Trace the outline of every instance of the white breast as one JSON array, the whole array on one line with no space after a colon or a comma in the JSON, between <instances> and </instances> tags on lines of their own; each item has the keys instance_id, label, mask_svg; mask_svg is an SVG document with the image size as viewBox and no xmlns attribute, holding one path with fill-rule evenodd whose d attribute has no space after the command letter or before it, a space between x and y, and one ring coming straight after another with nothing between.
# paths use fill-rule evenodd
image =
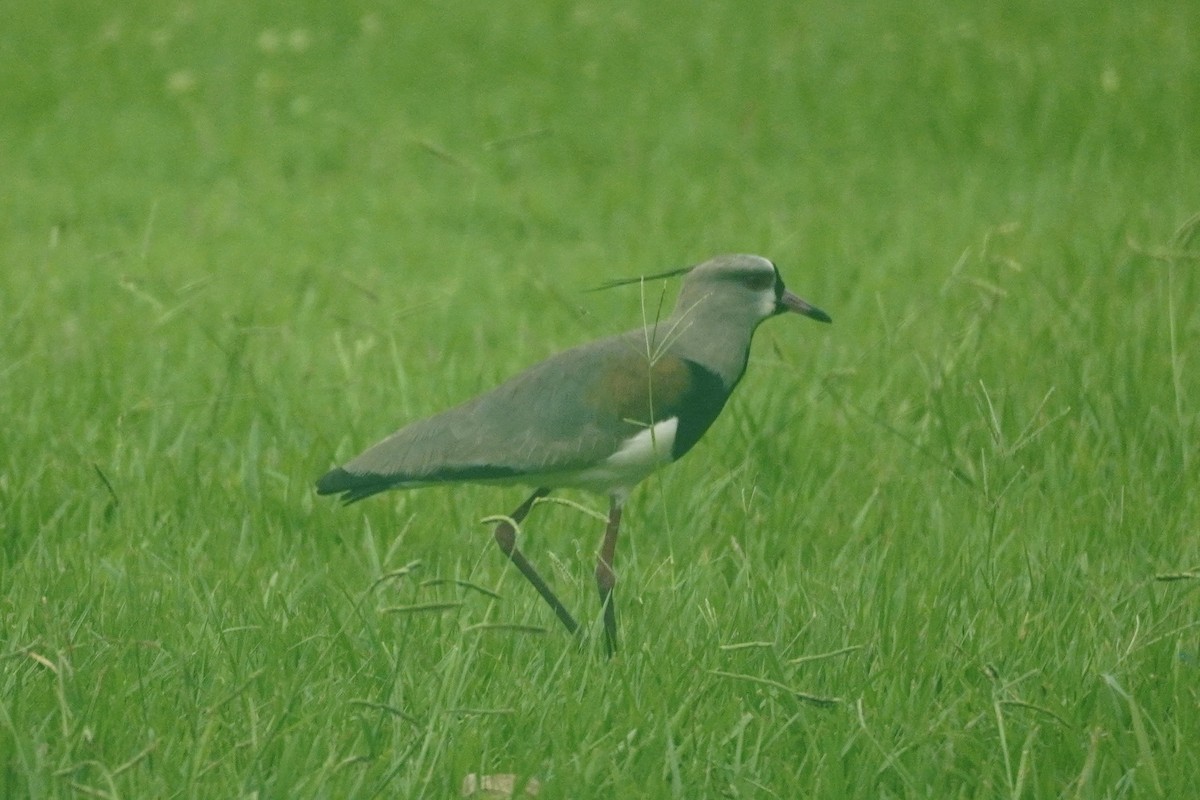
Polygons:
<instances>
[{"instance_id":1,"label":"white breast","mask_svg":"<svg viewBox=\"0 0 1200 800\"><path fill-rule=\"evenodd\" d=\"M635 471L646 469L648 474L659 467L669 463L678 425L678 417L672 417L645 428L626 441L619 450L603 462L606 465L623 470L627 469Z\"/></svg>"},{"instance_id":2,"label":"white breast","mask_svg":"<svg viewBox=\"0 0 1200 800\"><path fill-rule=\"evenodd\" d=\"M600 463L554 482L557 486L569 486L623 497L638 483L659 468L671 462L671 456L678 425L678 417L671 417L643 429L623 443L617 451Z\"/></svg>"}]
</instances>

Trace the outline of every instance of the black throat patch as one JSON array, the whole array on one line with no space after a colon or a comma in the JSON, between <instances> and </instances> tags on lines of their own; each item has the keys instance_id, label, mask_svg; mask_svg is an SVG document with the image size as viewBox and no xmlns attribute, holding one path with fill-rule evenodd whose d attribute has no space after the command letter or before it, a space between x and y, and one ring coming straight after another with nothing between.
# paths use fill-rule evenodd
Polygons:
<instances>
[{"instance_id":1,"label":"black throat patch","mask_svg":"<svg viewBox=\"0 0 1200 800\"><path fill-rule=\"evenodd\" d=\"M678 459L688 452L704 434L721 412L730 394L717 374L693 361L685 360L690 379L689 387L663 416L677 416L678 424L672 448L672 459Z\"/></svg>"}]
</instances>

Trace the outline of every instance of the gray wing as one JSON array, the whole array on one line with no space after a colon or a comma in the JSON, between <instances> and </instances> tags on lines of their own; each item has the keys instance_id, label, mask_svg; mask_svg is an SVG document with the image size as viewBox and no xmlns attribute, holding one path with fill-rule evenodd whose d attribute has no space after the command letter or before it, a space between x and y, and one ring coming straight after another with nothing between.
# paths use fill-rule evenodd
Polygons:
<instances>
[{"instance_id":1,"label":"gray wing","mask_svg":"<svg viewBox=\"0 0 1200 800\"><path fill-rule=\"evenodd\" d=\"M388 489L461 481L499 481L578 470L599 462L615 452L624 440L642 429L631 416L640 404L623 396L646 391L650 368L644 350L639 351L642 335L640 331L584 345L561 353L530 368L483 395L444 412L407 425L341 467L330 471L317 482L319 494L341 493L348 503Z\"/></svg>"}]
</instances>

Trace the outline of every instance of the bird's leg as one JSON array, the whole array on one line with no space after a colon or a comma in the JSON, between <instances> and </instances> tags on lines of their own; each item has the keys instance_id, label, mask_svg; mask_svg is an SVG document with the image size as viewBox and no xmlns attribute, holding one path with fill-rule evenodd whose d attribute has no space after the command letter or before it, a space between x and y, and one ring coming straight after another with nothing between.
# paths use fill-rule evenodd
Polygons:
<instances>
[{"instance_id":1,"label":"bird's leg","mask_svg":"<svg viewBox=\"0 0 1200 800\"><path fill-rule=\"evenodd\" d=\"M547 602L570 633L575 633L579 627L577 622L557 597L552 590L521 552L516 545L516 529L507 519L497 525L494 536L501 549ZM547 488L539 488L520 506L509 515L512 521L519 524L527 515L537 500L549 494L551 490Z\"/></svg>"},{"instance_id":2,"label":"bird's leg","mask_svg":"<svg viewBox=\"0 0 1200 800\"><path fill-rule=\"evenodd\" d=\"M604 614L606 648L609 656L613 655L617 648L617 626L615 606L612 595L616 580L613 564L621 517L621 506L617 499L612 498L605 535L597 562L595 574L598 591Z\"/></svg>"}]
</instances>

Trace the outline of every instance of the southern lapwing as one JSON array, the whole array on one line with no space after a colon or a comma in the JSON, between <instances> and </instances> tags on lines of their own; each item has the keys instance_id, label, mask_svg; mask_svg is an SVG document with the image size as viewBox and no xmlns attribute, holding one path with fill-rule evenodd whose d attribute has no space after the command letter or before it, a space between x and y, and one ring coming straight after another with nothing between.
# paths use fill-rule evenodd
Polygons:
<instances>
[{"instance_id":1,"label":"southern lapwing","mask_svg":"<svg viewBox=\"0 0 1200 800\"><path fill-rule=\"evenodd\" d=\"M745 371L753 332L765 318L791 311L828 323L831 317L787 290L773 262L755 255L724 255L684 270L651 277L684 276L679 297L672 315L623 334L571 348L529 368L489 392L439 414L411 423L317 481L318 494L341 494L347 504L384 491L462 482L535 486L533 494L496 527L494 536L501 549L538 591L570 632L580 626L517 547L515 528L539 500L558 488L586 489L610 498L607 526L594 572L603 610L608 653L615 652L617 629L613 590L616 581L613 566L623 503L635 486L655 470L687 454L714 421Z\"/></svg>"}]
</instances>

